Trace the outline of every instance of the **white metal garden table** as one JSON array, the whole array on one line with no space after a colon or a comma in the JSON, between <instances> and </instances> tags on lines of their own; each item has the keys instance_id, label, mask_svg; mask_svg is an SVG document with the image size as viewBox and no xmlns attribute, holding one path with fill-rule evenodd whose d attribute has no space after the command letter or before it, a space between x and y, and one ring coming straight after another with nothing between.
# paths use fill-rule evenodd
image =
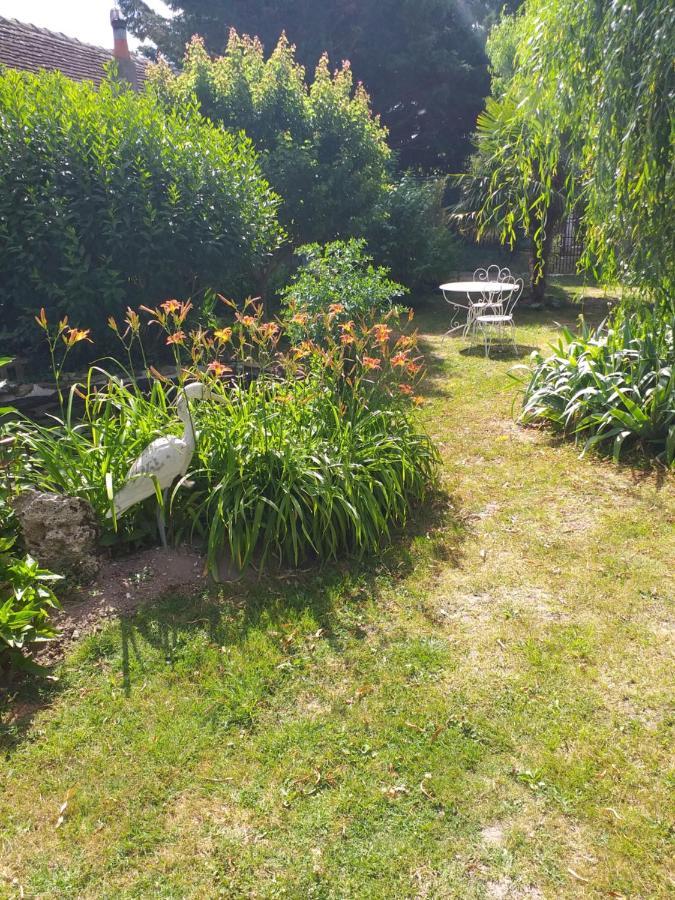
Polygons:
<instances>
[{"instance_id":1,"label":"white metal garden table","mask_svg":"<svg viewBox=\"0 0 675 900\"><path fill-rule=\"evenodd\" d=\"M450 334L460 329L465 335L474 328L478 316L491 310L498 314L502 311L504 300L504 295L520 289L520 284L506 281L480 281L464 281L450 282L439 286L444 298L449 305L456 310L451 321L451 327L446 334ZM452 325L459 310L464 310L467 314L466 322L462 324ZM468 301L466 305L448 297L447 294L461 294L466 296ZM481 299L471 300L472 295L480 295Z\"/></svg>"}]
</instances>

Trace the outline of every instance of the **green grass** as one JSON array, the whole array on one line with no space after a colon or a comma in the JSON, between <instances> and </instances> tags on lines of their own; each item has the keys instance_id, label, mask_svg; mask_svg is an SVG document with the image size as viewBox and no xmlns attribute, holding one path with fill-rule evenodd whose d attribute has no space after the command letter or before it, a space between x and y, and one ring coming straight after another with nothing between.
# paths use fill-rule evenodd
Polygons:
<instances>
[{"instance_id":1,"label":"green grass","mask_svg":"<svg viewBox=\"0 0 675 900\"><path fill-rule=\"evenodd\" d=\"M506 375L515 361L462 353L462 342L442 339L441 303L419 315L433 370L423 417L442 450L445 492L396 544L367 566L350 563L293 578L238 584L196 603L176 597L83 641L59 669L60 682L43 688L39 708L19 722L5 715L6 752L0 770L0 895L91 898L276 897L309 898L489 898L666 897L672 892L672 690L672 561L675 556L675 507L672 478L661 471L617 467L540 432L513 425L514 387ZM520 313L519 345L541 347L556 336L552 314Z\"/></svg>"}]
</instances>

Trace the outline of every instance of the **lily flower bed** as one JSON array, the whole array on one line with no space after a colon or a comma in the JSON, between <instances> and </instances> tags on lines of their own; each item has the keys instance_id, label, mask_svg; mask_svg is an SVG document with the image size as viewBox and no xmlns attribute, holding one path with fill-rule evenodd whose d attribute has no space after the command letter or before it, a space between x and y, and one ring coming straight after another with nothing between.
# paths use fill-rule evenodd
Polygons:
<instances>
[{"instance_id":1,"label":"lily flower bed","mask_svg":"<svg viewBox=\"0 0 675 900\"><path fill-rule=\"evenodd\" d=\"M86 378L65 391L60 387L65 359L76 343L91 340L88 332L62 321L52 328L43 311L36 319L47 337L62 410L53 424L41 425L24 418L12 426L18 442L10 477L12 492L31 487L86 499L97 514L103 543L137 546L152 537L155 504L163 502L160 492L118 517L113 514L115 493L124 485L131 463L158 437L182 432L174 407L186 384L202 382L206 399L189 407L197 438L188 472L171 486L165 510L175 542L196 540L206 551L209 568L215 574L223 560L235 568L297 565L375 551L424 497L434 479L438 455L413 414L417 384L423 372L415 335L408 333L397 310L345 320L339 303L318 315L290 309L284 321L265 321L261 304L250 300L241 309L223 299L223 320L210 329L189 326L191 303L169 300L152 309L129 310L123 323L110 319L109 326L118 337L127 361L91 365ZM180 376L174 384L149 363L145 345L148 329L161 332ZM152 378L151 390L142 390L133 374L138 359ZM240 374L253 365L259 373L255 379Z\"/></svg>"}]
</instances>

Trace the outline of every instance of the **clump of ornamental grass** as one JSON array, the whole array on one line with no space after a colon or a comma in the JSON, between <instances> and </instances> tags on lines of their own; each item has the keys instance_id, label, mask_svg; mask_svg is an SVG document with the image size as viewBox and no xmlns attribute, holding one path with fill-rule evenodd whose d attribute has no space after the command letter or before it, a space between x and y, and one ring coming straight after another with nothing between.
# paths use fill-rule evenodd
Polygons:
<instances>
[{"instance_id":1,"label":"clump of ornamental grass","mask_svg":"<svg viewBox=\"0 0 675 900\"><path fill-rule=\"evenodd\" d=\"M161 434L181 432L174 405L182 385L199 379L219 401L194 404L191 410L197 433L197 445L187 477L174 485L169 498L171 526L177 539L197 536L205 542L212 572L224 556L241 569L253 564L297 565L303 561L335 559L344 554L372 552L406 521L412 506L423 498L434 478L437 456L431 441L415 421L413 406L422 402L415 392L424 370L415 339L397 310L345 319L340 303L320 313L294 312L293 327L323 335L320 344L308 338L293 343L279 321L264 321L262 305L249 299L241 308L223 298L222 321L210 329L188 327L191 303L169 300L152 309L128 310L124 322L108 322L124 350L125 364L108 360L89 369L86 379L64 391L60 384L63 358L74 342L67 324L60 323L53 333L43 314L37 319L50 341L62 412L47 426L23 420L18 430L24 456L20 479L26 484L86 498L94 507L107 540L138 540L147 535L155 500L149 499L118 518L111 516L114 494L123 486L129 466L149 443ZM173 360L171 379L149 363L142 338L149 328L162 335ZM141 386L133 371L140 359L151 387ZM88 339L87 331L75 330L78 340Z\"/></svg>"}]
</instances>

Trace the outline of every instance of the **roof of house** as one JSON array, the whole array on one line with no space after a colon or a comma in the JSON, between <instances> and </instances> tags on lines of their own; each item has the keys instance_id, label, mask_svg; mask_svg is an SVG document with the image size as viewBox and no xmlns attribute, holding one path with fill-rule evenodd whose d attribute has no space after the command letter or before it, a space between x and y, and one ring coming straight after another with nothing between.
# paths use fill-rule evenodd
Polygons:
<instances>
[{"instance_id":1,"label":"roof of house","mask_svg":"<svg viewBox=\"0 0 675 900\"><path fill-rule=\"evenodd\" d=\"M70 78L77 81L90 80L97 84L101 82L105 74L104 66L113 59L113 51L86 44L61 33L50 31L36 26L0 16L0 64L10 68L32 71L47 70L58 70ZM137 84L143 83L150 60L133 54Z\"/></svg>"}]
</instances>

